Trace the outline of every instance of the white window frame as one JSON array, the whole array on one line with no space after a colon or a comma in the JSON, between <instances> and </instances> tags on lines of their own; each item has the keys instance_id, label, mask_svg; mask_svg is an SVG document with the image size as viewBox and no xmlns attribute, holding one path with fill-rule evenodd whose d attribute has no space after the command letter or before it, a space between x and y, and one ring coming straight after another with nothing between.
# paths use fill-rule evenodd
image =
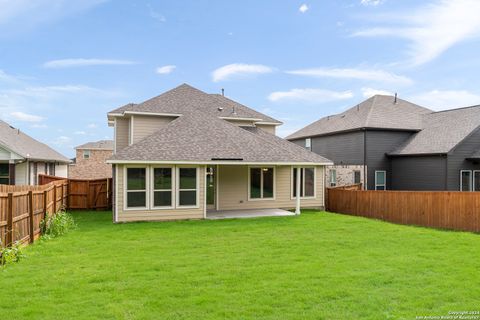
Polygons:
<instances>
[{"instance_id":1,"label":"white window frame","mask_svg":"<svg viewBox=\"0 0 480 320\"><path fill-rule=\"evenodd\" d=\"M335 169L330 169L329 172L329 186L332 187L336 187L337 185L337 170ZM332 176L333 178L332 172L336 173L335 174L335 181L332 181Z\"/></svg>"},{"instance_id":2,"label":"white window frame","mask_svg":"<svg viewBox=\"0 0 480 320\"><path fill-rule=\"evenodd\" d=\"M150 171L151 171L150 178L150 186L151 184L150 193L150 209L155 210L174 209L175 207L176 182L175 176L176 178L176 171L174 165L154 165L156 166L151 166ZM154 170L157 168L166 168L171 169L171 176L172 174L171 183L171 189L155 189L154 176ZM154 193L157 191L171 191L171 206L154 206Z\"/></svg>"},{"instance_id":3,"label":"white window frame","mask_svg":"<svg viewBox=\"0 0 480 320\"><path fill-rule=\"evenodd\" d=\"M248 201L272 201L276 199L276 167L274 166L248 166L248 173L247 171L248 179ZM263 195L263 170L261 171L262 173L260 177L260 198L251 198L251 169L253 168L258 168L262 169L264 168L273 169L273 197L268 198L264 198Z\"/></svg>"},{"instance_id":4,"label":"white window frame","mask_svg":"<svg viewBox=\"0 0 480 320\"><path fill-rule=\"evenodd\" d=\"M375 190L382 191L383 191L387 190L386 186L387 180L387 174L386 170L375 170ZM384 176L384 184L378 184L377 177L377 173L381 173L379 172L383 172ZM376 188L380 186L383 186L384 189L383 190L379 190Z\"/></svg>"},{"instance_id":5,"label":"white window frame","mask_svg":"<svg viewBox=\"0 0 480 320\"><path fill-rule=\"evenodd\" d=\"M459 183L459 187L460 191L469 192L473 191L473 182L474 176L472 170L460 170ZM465 191L463 190L462 177L462 173L464 172L469 172L470 174L470 190Z\"/></svg>"},{"instance_id":6,"label":"white window frame","mask_svg":"<svg viewBox=\"0 0 480 320\"><path fill-rule=\"evenodd\" d=\"M91 155L91 150L87 149L85 150L83 150L83 159L90 159Z\"/></svg>"},{"instance_id":7,"label":"white window frame","mask_svg":"<svg viewBox=\"0 0 480 320\"><path fill-rule=\"evenodd\" d=\"M149 198L150 192L149 193L150 188L149 182L150 180L150 167L146 165L129 165L124 167L123 178L124 188L123 186L124 195L124 199L123 203L124 211L134 211L149 210L150 196ZM128 175L127 173L129 168L145 168L145 194L146 199L145 203L145 207L128 207L128 200L127 196L128 192L139 192L144 190L128 190Z\"/></svg>"},{"instance_id":8,"label":"white window frame","mask_svg":"<svg viewBox=\"0 0 480 320\"><path fill-rule=\"evenodd\" d=\"M199 183L199 175L200 167L198 166L176 166L175 175L176 177L175 182L176 186L175 191L175 201L176 208L184 209L195 208L199 208L200 206L199 196L200 192ZM180 169L184 169L182 168L192 168L196 169L196 189L180 189ZM193 206L189 205L181 205L179 204L180 196L180 191L196 191L196 205Z\"/></svg>"},{"instance_id":9,"label":"white window frame","mask_svg":"<svg viewBox=\"0 0 480 320\"><path fill-rule=\"evenodd\" d=\"M317 192L316 188L317 184L317 167L315 166L308 166L304 167L300 167L302 174L303 182L303 186L300 187L303 191L303 195L301 195L300 199L315 199L316 197ZM313 169L314 171L314 191L313 196L304 197L305 192L305 169ZM297 167L292 167L291 170L291 200L296 199L296 198L294 194L294 187L296 186L296 182L294 178L294 172Z\"/></svg>"},{"instance_id":10,"label":"white window frame","mask_svg":"<svg viewBox=\"0 0 480 320\"><path fill-rule=\"evenodd\" d=\"M311 151L312 150L311 143L311 141L312 143L311 138L306 138L305 141L305 147L306 149Z\"/></svg>"},{"instance_id":11,"label":"white window frame","mask_svg":"<svg viewBox=\"0 0 480 320\"><path fill-rule=\"evenodd\" d=\"M355 184L356 184L355 179L355 173L357 173L358 171L359 175L359 182L357 183L361 183L362 179L361 172L361 170L354 170L352 171L353 175L352 183Z\"/></svg>"},{"instance_id":12,"label":"white window frame","mask_svg":"<svg viewBox=\"0 0 480 320\"><path fill-rule=\"evenodd\" d=\"M480 170L473 170L472 177L472 191L476 192L480 191L480 190L474 190L475 188L475 173L480 173Z\"/></svg>"}]
</instances>

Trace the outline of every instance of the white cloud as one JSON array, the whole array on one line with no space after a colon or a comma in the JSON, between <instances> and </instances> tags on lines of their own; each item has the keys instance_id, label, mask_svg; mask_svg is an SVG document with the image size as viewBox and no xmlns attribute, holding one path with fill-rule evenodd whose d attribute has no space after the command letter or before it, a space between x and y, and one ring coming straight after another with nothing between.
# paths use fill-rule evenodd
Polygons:
<instances>
[{"instance_id":1,"label":"white cloud","mask_svg":"<svg viewBox=\"0 0 480 320\"><path fill-rule=\"evenodd\" d=\"M363 97L368 98L369 98L375 95L393 95L393 93L389 91L376 89L372 88L365 87L361 89Z\"/></svg>"},{"instance_id":2,"label":"white cloud","mask_svg":"<svg viewBox=\"0 0 480 320\"><path fill-rule=\"evenodd\" d=\"M70 137L64 136L58 136L53 142L55 145L62 146L69 144L72 140Z\"/></svg>"},{"instance_id":3,"label":"white cloud","mask_svg":"<svg viewBox=\"0 0 480 320\"><path fill-rule=\"evenodd\" d=\"M79 135L86 135L86 132L84 131L75 131L74 134Z\"/></svg>"},{"instance_id":4,"label":"white cloud","mask_svg":"<svg viewBox=\"0 0 480 320\"><path fill-rule=\"evenodd\" d=\"M217 82L230 79L236 76L241 76L259 74L264 74L274 72L273 68L264 65L258 64L247 64L235 63L233 64L226 65L217 69L212 72L212 78L214 82Z\"/></svg>"},{"instance_id":5,"label":"white cloud","mask_svg":"<svg viewBox=\"0 0 480 320\"><path fill-rule=\"evenodd\" d=\"M149 13L150 17L158 21L159 22L164 23L167 21L164 15L163 15L157 11L153 9L151 5L147 4L148 10L149 8Z\"/></svg>"},{"instance_id":6,"label":"white cloud","mask_svg":"<svg viewBox=\"0 0 480 320\"><path fill-rule=\"evenodd\" d=\"M43 64L43 67L48 68L60 68L81 67L89 66L108 65L130 65L137 64L137 62L128 60L107 59L85 58L73 58L69 59L64 59L48 61Z\"/></svg>"},{"instance_id":7,"label":"white cloud","mask_svg":"<svg viewBox=\"0 0 480 320\"><path fill-rule=\"evenodd\" d=\"M86 126L89 128L97 128L97 124L93 123L91 123Z\"/></svg>"},{"instance_id":8,"label":"white cloud","mask_svg":"<svg viewBox=\"0 0 480 320\"><path fill-rule=\"evenodd\" d=\"M389 15L393 24L386 26L370 28L353 33L353 36L364 37L375 37L384 36L405 38L410 42L407 51L410 58L409 64L414 65L420 65L428 62L436 58L450 48L458 43L480 36L480 19L478 19L478 12L480 12L480 1L476 0L439 0L434 3L420 7L416 11L396 12Z\"/></svg>"},{"instance_id":9,"label":"white cloud","mask_svg":"<svg viewBox=\"0 0 480 320\"><path fill-rule=\"evenodd\" d=\"M40 124L36 123L38 124L34 124L31 126L32 128L43 129L48 128L48 125L44 124Z\"/></svg>"},{"instance_id":10,"label":"white cloud","mask_svg":"<svg viewBox=\"0 0 480 320\"><path fill-rule=\"evenodd\" d=\"M360 3L365 6L377 6L383 3L385 1L383 0L361 0L361 2Z\"/></svg>"},{"instance_id":11,"label":"white cloud","mask_svg":"<svg viewBox=\"0 0 480 320\"><path fill-rule=\"evenodd\" d=\"M167 65L160 67L156 69L156 73L159 74L170 74L172 72L176 69L176 66L174 65Z\"/></svg>"},{"instance_id":12,"label":"white cloud","mask_svg":"<svg viewBox=\"0 0 480 320\"><path fill-rule=\"evenodd\" d=\"M269 100L275 102L287 100L290 101L302 101L307 102L322 103L331 101L349 99L353 97L353 93L350 91L333 91L321 89L306 88L302 89L292 89L288 91L282 91L272 92L268 97Z\"/></svg>"},{"instance_id":13,"label":"white cloud","mask_svg":"<svg viewBox=\"0 0 480 320\"><path fill-rule=\"evenodd\" d=\"M26 122L40 122L44 120L45 118L40 116L26 113L17 111L15 112L11 112L10 115L13 119Z\"/></svg>"},{"instance_id":14,"label":"white cloud","mask_svg":"<svg viewBox=\"0 0 480 320\"><path fill-rule=\"evenodd\" d=\"M317 77L324 77L348 79L364 80L380 82L386 82L407 85L414 83L410 78L403 76L398 75L383 70L377 69L346 68L313 68L311 69L304 69L289 71L286 73L297 75Z\"/></svg>"},{"instance_id":15,"label":"white cloud","mask_svg":"<svg viewBox=\"0 0 480 320\"><path fill-rule=\"evenodd\" d=\"M299 7L299 11L302 13L304 13L308 11L309 9L308 5L307 4L303 4Z\"/></svg>"},{"instance_id":16,"label":"white cloud","mask_svg":"<svg viewBox=\"0 0 480 320\"><path fill-rule=\"evenodd\" d=\"M433 90L428 92L420 93L415 95L409 96L409 100L419 105L435 110L443 110L480 104L480 95L470 92L466 90Z\"/></svg>"}]
</instances>

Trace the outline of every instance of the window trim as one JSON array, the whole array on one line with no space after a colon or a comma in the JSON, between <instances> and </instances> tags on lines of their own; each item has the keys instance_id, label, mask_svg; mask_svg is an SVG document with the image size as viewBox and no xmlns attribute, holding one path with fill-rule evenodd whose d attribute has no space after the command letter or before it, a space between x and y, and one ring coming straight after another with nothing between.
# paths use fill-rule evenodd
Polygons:
<instances>
[{"instance_id":1,"label":"window trim","mask_svg":"<svg viewBox=\"0 0 480 320\"><path fill-rule=\"evenodd\" d=\"M336 187L337 185L337 169L329 169L329 182L328 182L330 187ZM332 176L331 172L335 172L335 180L336 181L332 182Z\"/></svg>"},{"instance_id":2,"label":"window trim","mask_svg":"<svg viewBox=\"0 0 480 320\"><path fill-rule=\"evenodd\" d=\"M87 149L86 149L84 150L83 150L82 154L82 158L86 160L90 159L91 157L91 150ZM87 153L89 154L87 155L89 156L85 157Z\"/></svg>"},{"instance_id":3,"label":"window trim","mask_svg":"<svg viewBox=\"0 0 480 320\"><path fill-rule=\"evenodd\" d=\"M149 210L149 206L150 196L149 198L150 191L149 193L150 188L149 184L150 170L150 166L146 165L130 165L124 166L123 189L124 196L123 203L124 211L134 211ZM127 174L129 168L145 168L145 194L146 199L145 203L145 207L128 207L128 201L127 196L129 191L134 192L144 191L142 190L128 190L128 184L127 186L128 180Z\"/></svg>"},{"instance_id":4,"label":"window trim","mask_svg":"<svg viewBox=\"0 0 480 320\"><path fill-rule=\"evenodd\" d=\"M200 208L199 193L200 195L199 180L199 171L200 166L193 166L184 165L180 166L176 166L175 171L175 209L193 209ZM180 189L180 169L184 169L182 168L192 168L196 169L196 189ZM180 191L196 191L196 205L192 206L193 205L181 205L179 204L180 196Z\"/></svg>"},{"instance_id":5,"label":"window trim","mask_svg":"<svg viewBox=\"0 0 480 320\"><path fill-rule=\"evenodd\" d=\"M248 195L248 201L272 201L276 200L276 166L248 166L247 177L248 175L248 191L247 189ZM260 169L264 168L273 169L273 197L268 198L264 198L263 195L263 171L262 171L260 183L260 193L261 197L259 198L251 198L251 169L254 168L260 168Z\"/></svg>"},{"instance_id":6,"label":"window trim","mask_svg":"<svg viewBox=\"0 0 480 320\"><path fill-rule=\"evenodd\" d=\"M473 182L474 176L472 170L460 170L459 183L459 187L460 191L465 192L472 192L473 190ZM462 173L465 172L469 172L470 174L470 190L466 190L466 191L463 190L462 179Z\"/></svg>"},{"instance_id":7,"label":"window trim","mask_svg":"<svg viewBox=\"0 0 480 320\"><path fill-rule=\"evenodd\" d=\"M312 143L311 138L305 138L305 147L306 149L311 151L312 149Z\"/></svg>"},{"instance_id":8,"label":"window trim","mask_svg":"<svg viewBox=\"0 0 480 320\"><path fill-rule=\"evenodd\" d=\"M378 191L386 191L387 189L386 185L387 179L386 170L375 170L375 190ZM381 173L379 172L383 172L384 176L384 184L378 184L377 181L377 173ZM378 190L377 187L379 186L383 186L385 188L382 190Z\"/></svg>"},{"instance_id":9,"label":"window trim","mask_svg":"<svg viewBox=\"0 0 480 320\"><path fill-rule=\"evenodd\" d=\"M361 170L354 169L352 172L353 174L353 184L360 184L362 183L361 180L362 182ZM357 182L359 183L355 182L355 175L358 171L359 177L359 182Z\"/></svg>"},{"instance_id":10,"label":"window trim","mask_svg":"<svg viewBox=\"0 0 480 320\"><path fill-rule=\"evenodd\" d=\"M149 170L151 171L150 178L150 184L151 188L149 189L150 193L150 210L158 210L175 209L176 179L176 171L174 165L154 165L156 166L151 166ZM171 169L171 189L155 189L154 176L155 178L154 171L157 168L167 168ZM154 193L157 191L171 191L171 206L154 206Z\"/></svg>"},{"instance_id":11,"label":"window trim","mask_svg":"<svg viewBox=\"0 0 480 320\"><path fill-rule=\"evenodd\" d=\"M8 175L4 176L6 175L0 175L0 178L5 179L9 180L7 181L9 182L5 185L10 185L11 181L10 182L11 174L10 169L11 169L10 167L10 163L0 163L2 165L6 164L8 171Z\"/></svg>"},{"instance_id":12,"label":"window trim","mask_svg":"<svg viewBox=\"0 0 480 320\"><path fill-rule=\"evenodd\" d=\"M316 199L317 197L317 167L315 166L302 166L300 168L303 173L303 188L301 188L303 191L303 196L300 197L300 199ZM314 191L313 196L308 196L306 197L304 196L305 192L305 170L303 170L307 168L308 169L313 169L314 171ZM294 194L294 187L296 186L296 182L294 179L294 170L298 167L292 166L291 169L291 189L290 187L291 193L291 200L297 199L296 198Z\"/></svg>"},{"instance_id":13,"label":"window trim","mask_svg":"<svg viewBox=\"0 0 480 320\"><path fill-rule=\"evenodd\" d=\"M472 175L472 191L475 192L479 192L480 190L475 190L475 173L480 173L480 170L473 170Z\"/></svg>"}]
</instances>

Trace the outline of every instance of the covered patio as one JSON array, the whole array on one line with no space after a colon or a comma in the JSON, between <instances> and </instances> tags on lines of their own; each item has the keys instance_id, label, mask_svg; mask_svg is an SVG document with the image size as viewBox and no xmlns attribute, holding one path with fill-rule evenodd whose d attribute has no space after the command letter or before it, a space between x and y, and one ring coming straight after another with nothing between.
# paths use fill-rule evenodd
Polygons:
<instances>
[{"instance_id":1,"label":"covered patio","mask_svg":"<svg viewBox=\"0 0 480 320\"><path fill-rule=\"evenodd\" d=\"M243 209L241 210L220 210L222 211L211 210L207 211L206 219L213 220L243 218L271 217L290 216L294 216L296 213L281 209Z\"/></svg>"}]
</instances>

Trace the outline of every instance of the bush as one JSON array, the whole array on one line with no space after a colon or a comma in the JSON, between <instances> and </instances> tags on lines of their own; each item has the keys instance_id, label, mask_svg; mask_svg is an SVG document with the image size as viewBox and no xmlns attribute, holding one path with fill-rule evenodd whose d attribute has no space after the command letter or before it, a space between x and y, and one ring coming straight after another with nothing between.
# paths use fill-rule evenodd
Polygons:
<instances>
[{"instance_id":1,"label":"bush","mask_svg":"<svg viewBox=\"0 0 480 320\"><path fill-rule=\"evenodd\" d=\"M43 238L53 238L64 234L75 227L74 219L71 215L66 212L62 210L55 215L48 217L41 222L41 227Z\"/></svg>"},{"instance_id":2,"label":"bush","mask_svg":"<svg viewBox=\"0 0 480 320\"><path fill-rule=\"evenodd\" d=\"M22 242L17 241L10 247L4 247L0 248L0 265L3 266L19 261L25 256L23 250L24 246L20 243Z\"/></svg>"}]
</instances>

